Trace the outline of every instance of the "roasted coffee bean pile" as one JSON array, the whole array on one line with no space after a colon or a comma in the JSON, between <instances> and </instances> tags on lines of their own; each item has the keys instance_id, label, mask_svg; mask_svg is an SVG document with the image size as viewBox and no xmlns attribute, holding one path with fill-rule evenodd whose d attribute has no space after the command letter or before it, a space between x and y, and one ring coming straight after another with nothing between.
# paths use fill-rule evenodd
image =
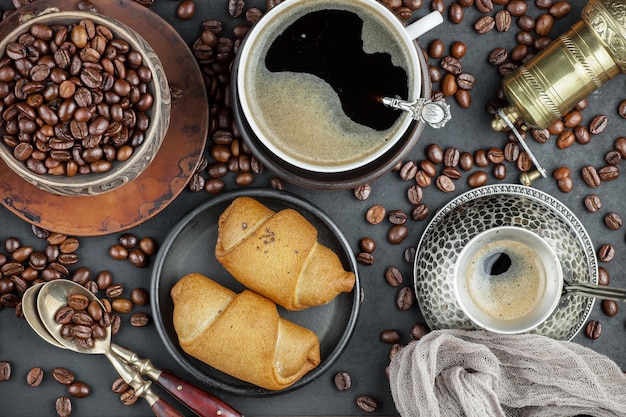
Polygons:
<instances>
[{"instance_id":1,"label":"roasted coffee bean pile","mask_svg":"<svg viewBox=\"0 0 626 417\"><path fill-rule=\"evenodd\" d=\"M115 37L108 27L86 19L75 24L61 25L33 24L28 32L21 34L16 41L8 43L3 55L0 70L0 109L2 116L3 146L8 146L17 160L22 161L29 170L37 174L68 175L99 173L111 170L115 162L125 162L144 141L146 132L151 122L149 114L153 103L153 93L149 87L153 73L144 63L140 52L132 49L126 40Z\"/></svg>"}]
</instances>

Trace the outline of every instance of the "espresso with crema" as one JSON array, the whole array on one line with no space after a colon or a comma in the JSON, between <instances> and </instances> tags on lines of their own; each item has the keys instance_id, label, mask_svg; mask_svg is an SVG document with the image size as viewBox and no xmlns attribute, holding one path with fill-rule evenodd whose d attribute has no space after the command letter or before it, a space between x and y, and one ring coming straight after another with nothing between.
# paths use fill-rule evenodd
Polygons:
<instances>
[{"instance_id":1,"label":"espresso with crema","mask_svg":"<svg viewBox=\"0 0 626 417\"><path fill-rule=\"evenodd\" d=\"M512 320L523 317L534 310L540 303L546 290L547 273L541 258L534 249L522 243L512 240L499 240L487 244L470 259L466 273L466 284L471 301L484 313L496 319L503 320Z\"/></svg>"},{"instance_id":2,"label":"espresso with crema","mask_svg":"<svg viewBox=\"0 0 626 417\"><path fill-rule=\"evenodd\" d=\"M318 166L335 166L356 163L367 158L384 147L401 129L401 112L387 108L378 101L383 96L407 99L413 79L409 70L410 54L386 21L367 6L359 6L350 2L316 1L299 8L297 13L282 13L261 33L250 50L250 60L245 69L245 93L254 122L263 135L274 147L295 160Z\"/></svg>"}]
</instances>

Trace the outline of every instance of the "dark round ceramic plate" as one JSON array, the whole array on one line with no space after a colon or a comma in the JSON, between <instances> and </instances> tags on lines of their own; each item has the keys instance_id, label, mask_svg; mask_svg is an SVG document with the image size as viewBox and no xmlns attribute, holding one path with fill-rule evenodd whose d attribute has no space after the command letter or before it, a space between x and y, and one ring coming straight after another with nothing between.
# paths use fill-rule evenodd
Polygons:
<instances>
[{"instance_id":1,"label":"dark round ceramic plate","mask_svg":"<svg viewBox=\"0 0 626 417\"><path fill-rule=\"evenodd\" d=\"M157 329L168 351L185 371L202 383L225 392L247 396L263 396L295 390L311 382L325 372L336 360L348 343L356 323L360 301L360 291L356 260L349 244L340 230L326 214L310 203L290 193L266 189L247 189L227 193L213 198L194 209L183 218L167 236L157 255L152 275L151 290L152 308ZM290 312L278 307L281 316L314 331L319 336L321 351L321 364L287 389L279 391L266 390L227 375L186 354L179 345L172 321L173 305L169 291L175 283L186 274L196 272L209 277L236 292L246 289L230 276L215 258L214 253L217 237L217 222L220 215L234 199L241 196L250 196L275 211L287 208L294 208L318 229L318 241L333 250L339 257L345 269L353 271L358 276L352 293L342 293L328 304L297 312Z\"/></svg>"}]
</instances>

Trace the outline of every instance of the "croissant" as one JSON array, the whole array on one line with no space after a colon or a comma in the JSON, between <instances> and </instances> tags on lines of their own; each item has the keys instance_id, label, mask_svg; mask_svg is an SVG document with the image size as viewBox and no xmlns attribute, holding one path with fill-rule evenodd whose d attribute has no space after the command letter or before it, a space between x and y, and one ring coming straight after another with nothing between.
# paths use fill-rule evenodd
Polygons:
<instances>
[{"instance_id":1,"label":"croissant","mask_svg":"<svg viewBox=\"0 0 626 417\"><path fill-rule=\"evenodd\" d=\"M215 253L217 259L240 283L289 310L299 310L328 303L340 293L351 291L355 284L355 273L345 271L335 252L317 242L317 231L314 226L294 209L284 209L276 213L254 199L247 197L241 197L234 200L218 218L218 235Z\"/></svg>"},{"instance_id":2,"label":"croissant","mask_svg":"<svg viewBox=\"0 0 626 417\"><path fill-rule=\"evenodd\" d=\"M318 338L312 331L279 317L276 305L269 300L249 290L237 294L201 274L191 273L182 278L170 289L174 305L173 322L181 348L188 354L229 375L269 390L279 390L289 387L320 363L320 346Z\"/></svg>"}]
</instances>

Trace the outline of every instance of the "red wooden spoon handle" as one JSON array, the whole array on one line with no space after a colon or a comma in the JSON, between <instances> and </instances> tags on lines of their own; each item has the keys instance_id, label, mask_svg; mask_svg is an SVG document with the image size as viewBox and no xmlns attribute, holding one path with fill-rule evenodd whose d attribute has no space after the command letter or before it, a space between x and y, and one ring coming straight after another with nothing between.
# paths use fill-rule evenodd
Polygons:
<instances>
[{"instance_id":1,"label":"red wooden spoon handle","mask_svg":"<svg viewBox=\"0 0 626 417\"><path fill-rule=\"evenodd\" d=\"M151 407L156 417L184 417L179 411L172 407L172 406L162 399L158 399Z\"/></svg>"},{"instance_id":2,"label":"red wooden spoon handle","mask_svg":"<svg viewBox=\"0 0 626 417\"><path fill-rule=\"evenodd\" d=\"M162 371L156 382L193 411L200 417L242 417L242 414L218 398L183 380L168 371Z\"/></svg>"}]
</instances>

